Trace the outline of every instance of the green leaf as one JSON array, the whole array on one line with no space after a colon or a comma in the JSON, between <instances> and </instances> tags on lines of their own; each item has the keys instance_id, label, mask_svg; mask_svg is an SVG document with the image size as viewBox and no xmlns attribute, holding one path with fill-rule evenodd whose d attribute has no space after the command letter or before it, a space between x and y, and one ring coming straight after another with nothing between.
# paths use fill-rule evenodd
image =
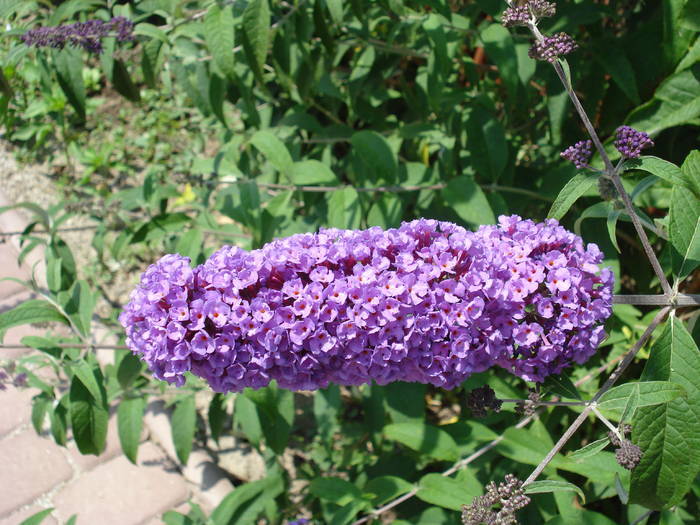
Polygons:
<instances>
[{"instance_id":1,"label":"green leaf","mask_svg":"<svg viewBox=\"0 0 700 525\"><path fill-rule=\"evenodd\" d=\"M182 398L177 402L171 418L171 428L173 443L175 447L177 456L180 461L183 465L187 463L192 448L196 427L196 411L194 397L193 395L189 395Z\"/></svg>"},{"instance_id":2,"label":"green leaf","mask_svg":"<svg viewBox=\"0 0 700 525\"><path fill-rule=\"evenodd\" d=\"M389 144L385 138L375 131L364 130L352 134L351 141L355 158L361 168L365 172L360 175L360 180L367 181L372 185L385 184L390 184L396 182L397 172L397 164L395 156Z\"/></svg>"},{"instance_id":3,"label":"green leaf","mask_svg":"<svg viewBox=\"0 0 700 525\"><path fill-rule=\"evenodd\" d=\"M617 252L620 253L620 250L617 239L616 228L618 220L623 211L613 208L611 208L606 219L606 224L610 240Z\"/></svg>"},{"instance_id":4,"label":"green leaf","mask_svg":"<svg viewBox=\"0 0 700 525\"><path fill-rule=\"evenodd\" d=\"M119 405L117 412L118 433L123 452L132 463L137 464L137 456L142 428L142 423L146 405L145 399L141 397L123 399Z\"/></svg>"},{"instance_id":5,"label":"green leaf","mask_svg":"<svg viewBox=\"0 0 700 525\"><path fill-rule=\"evenodd\" d=\"M700 200L685 189L679 186L673 186L669 214L669 236L672 248L671 252L672 266L675 273L681 280L691 273L700 263ZM692 180L700 179L700 151L694 150L686 159L682 167L682 172Z\"/></svg>"},{"instance_id":6,"label":"green leaf","mask_svg":"<svg viewBox=\"0 0 700 525\"><path fill-rule=\"evenodd\" d=\"M578 173L563 187L549 211L548 217L560 220L577 200L593 187L598 178L598 174L592 174Z\"/></svg>"},{"instance_id":7,"label":"green leaf","mask_svg":"<svg viewBox=\"0 0 700 525\"><path fill-rule=\"evenodd\" d=\"M70 318L75 326L83 336L89 335L91 330L91 325L92 315L96 302L96 298L86 281L81 280L75 282L68 292L61 292L57 295L64 311Z\"/></svg>"},{"instance_id":8,"label":"green leaf","mask_svg":"<svg viewBox=\"0 0 700 525\"><path fill-rule=\"evenodd\" d=\"M338 425L338 416L341 406L340 392L337 385L331 384L325 389L321 389L317 391L313 398L313 410L319 433L324 440L328 441L332 438L334 430Z\"/></svg>"},{"instance_id":9,"label":"green leaf","mask_svg":"<svg viewBox=\"0 0 700 525\"><path fill-rule=\"evenodd\" d=\"M598 46L594 55L597 61L601 63L605 72L609 74L620 89L629 99L634 105L639 105L641 101L637 86L637 82L634 69L626 55L624 49L615 42L616 41L610 41L603 42Z\"/></svg>"},{"instance_id":10,"label":"green leaf","mask_svg":"<svg viewBox=\"0 0 700 525\"><path fill-rule=\"evenodd\" d=\"M388 384L384 387L385 401L387 405L387 409L394 423L413 422L422 422L425 416L425 403L426 385L418 383L410 383L398 381Z\"/></svg>"},{"instance_id":11,"label":"green leaf","mask_svg":"<svg viewBox=\"0 0 700 525\"><path fill-rule=\"evenodd\" d=\"M598 400L598 407L603 410L621 411L625 409L629 396L638 396L638 407L652 406L659 404L667 403L685 394L684 388L680 385L672 382L664 381L646 381L642 382L628 383L610 389Z\"/></svg>"},{"instance_id":12,"label":"green leaf","mask_svg":"<svg viewBox=\"0 0 700 525\"><path fill-rule=\"evenodd\" d=\"M270 10L267 0L251 0L245 8L243 16L244 46L256 74L261 78L263 65L265 64L269 42L270 28Z\"/></svg>"},{"instance_id":13,"label":"green leaf","mask_svg":"<svg viewBox=\"0 0 700 525\"><path fill-rule=\"evenodd\" d=\"M573 509L572 514L568 516L556 516L545 522L545 525L570 525L574 524L581 525L619 525L619 522L614 521L602 514L591 511L579 509Z\"/></svg>"},{"instance_id":14,"label":"green leaf","mask_svg":"<svg viewBox=\"0 0 700 525\"><path fill-rule=\"evenodd\" d=\"M362 498L362 493L358 488L350 482L337 477L320 477L314 479L311 483L309 489L312 494L320 498L334 503L343 506L350 502Z\"/></svg>"},{"instance_id":15,"label":"green leaf","mask_svg":"<svg viewBox=\"0 0 700 525\"><path fill-rule=\"evenodd\" d=\"M585 495L579 487L569 482L556 480L541 480L532 482L525 486L524 489L525 494L531 494L548 493L565 491L578 493L584 505L586 500Z\"/></svg>"},{"instance_id":16,"label":"green leaf","mask_svg":"<svg viewBox=\"0 0 700 525\"><path fill-rule=\"evenodd\" d=\"M401 198L395 194L385 192L379 194L367 213L367 227L379 226L385 229L399 226L403 216L404 204Z\"/></svg>"},{"instance_id":17,"label":"green leaf","mask_svg":"<svg viewBox=\"0 0 700 525\"><path fill-rule=\"evenodd\" d=\"M254 402L246 396L238 395L235 400L234 409L234 422L238 424L248 441L256 447L259 445L262 438L262 430L257 408Z\"/></svg>"},{"instance_id":18,"label":"green leaf","mask_svg":"<svg viewBox=\"0 0 700 525\"><path fill-rule=\"evenodd\" d=\"M576 461L581 460L594 455L602 451L610 442L608 438L604 438L599 440L594 441L575 451L569 453L566 457L569 459Z\"/></svg>"},{"instance_id":19,"label":"green leaf","mask_svg":"<svg viewBox=\"0 0 700 525\"><path fill-rule=\"evenodd\" d=\"M256 500L264 494L273 499L284 488L279 475L273 476L269 475L265 479L242 484L228 494L214 510L211 515L210 518L214 525L230 525L238 523L255 523L255 519L250 519L246 521L239 519L241 513Z\"/></svg>"},{"instance_id":20,"label":"green leaf","mask_svg":"<svg viewBox=\"0 0 700 525\"><path fill-rule=\"evenodd\" d=\"M221 435L226 419L227 413L224 404L226 399L223 393L216 393L213 398L209 406L207 417L212 439L218 443L219 438Z\"/></svg>"},{"instance_id":21,"label":"green leaf","mask_svg":"<svg viewBox=\"0 0 700 525\"><path fill-rule=\"evenodd\" d=\"M383 432L387 439L396 441L416 451L438 460L452 461L456 461L459 455L457 446L454 440L447 432L434 426L421 422L405 422L391 424L384 427Z\"/></svg>"},{"instance_id":22,"label":"green leaf","mask_svg":"<svg viewBox=\"0 0 700 525\"><path fill-rule=\"evenodd\" d=\"M481 495L481 490L478 483L469 483L452 478L446 477L435 473L431 473L422 477L419 483L419 489L416 495L419 499L431 504L454 510L461 510L462 506L470 504L474 498Z\"/></svg>"},{"instance_id":23,"label":"green leaf","mask_svg":"<svg viewBox=\"0 0 700 525\"><path fill-rule=\"evenodd\" d=\"M117 369L117 378L121 387L125 389L129 388L137 377L138 378L144 366L142 361L133 353L129 352L121 360Z\"/></svg>"},{"instance_id":24,"label":"green leaf","mask_svg":"<svg viewBox=\"0 0 700 525\"><path fill-rule=\"evenodd\" d=\"M361 210L359 202L359 196L356 190L350 187L341 189L326 193L326 197L328 206L328 219L327 223L328 227L332 227L344 229L356 229L360 227L361 223Z\"/></svg>"},{"instance_id":25,"label":"green leaf","mask_svg":"<svg viewBox=\"0 0 700 525\"><path fill-rule=\"evenodd\" d=\"M293 160L285 145L279 138L269 131L265 130L259 130L251 138L250 142L255 148L261 152L275 169L284 174L289 174L294 164ZM296 184L301 184L294 182L293 178L292 181Z\"/></svg>"},{"instance_id":26,"label":"green leaf","mask_svg":"<svg viewBox=\"0 0 700 525\"><path fill-rule=\"evenodd\" d=\"M653 156L644 156L634 159L629 159L625 161L624 166L625 170L641 170L652 174L668 182L674 186L680 186L691 192L698 198L700 198L700 180L693 180L693 177L683 172L679 167L672 163Z\"/></svg>"},{"instance_id":27,"label":"green leaf","mask_svg":"<svg viewBox=\"0 0 700 525\"><path fill-rule=\"evenodd\" d=\"M81 454L90 454L99 455L105 447L109 414L103 384L103 379L99 368L95 367L90 375L91 379L84 378L93 386L96 381L100 390L97 399L81 379L82 375L76 374L72 380L70 390L70 414L71 426L76 444Z\"/></svg>"},{"instance_id":28,"label":"green leaf","mask_svg":"<svg viewBox=\"0 0 700 525\"><path fill-rule=\"evenodd\" d=\"M198 258L202 252L203 244L203 233L201 229L197 228L192 228L183 234L178 241L175 251L181 255L190 258L190 260L196 263Z\"/></svg>"},{"instance_id":29,"label":"green leaf","mask_svg":"<svg viewBox=\"0 0 700 525\"><path fill-rule=\"evenodd\" d=\"M68 408L70 404L69 395L67 392L53 408L50 415L50 426L52 435L55 441L58 445L65 446L67 439L68 417Z\"/></svg>"},{"instance_id":30,"label":"green leaf","mask_svg":"<svg viewBox=\"0 0 700 525\"><path fill-rule=\"evenodd\" d=\"M235 44L234 37L234 21L231 8L227 6L222 9L215 2L209 9L204 19L204 34L207 46L214 62L221 72L229 78L235 78L235 62L233 49Z\"/></svg>"},{"instance_id":31,"label":"green leaf","mask_svg":"<svg viewBox=\"0 0 700 525\"><path fill-rule=\"evenodd\" d=\"M119 59L115 59L113 63L112 76L112 83L116 91L132 102L140 102L140 92L138 87L134 83L125 64Z\"/></svg>"},{"instance_id":32,"label":"green leaf","mask_svg":"<svg viewBox=\"0 0 700 525\"><path fill-rule=\"evenodd\" d=\"M32 424L37 434L41 434L43 431L43 427L47 412L48 412L54 400L45 393L41 393L33 397L32 402L32 409L31 418Z\"/></svg>"},{"instance_id":33,"label":"green leaf","mask_svg":"<svg viewBox=\"0 0 700 525\"><path fill-rule=\"evenodd\" d=\"M70 47L65 48L54 52L54 63L56 68L57 80L68 101L75 110L81 120L85 121L86 111L86 94L83 80L82 71L83 64L81 55L79 51Z\"/></svg>"},{"instance_id":34,"label":"green leaf","mask_svg":"<svg viewBox=\"0 0 700 525\"><path fill-rule=\"evenodd\" d=\"M650 356L642 373L641 381L671 381L680 385L685 389L688 397L679 397L668 403L638 409L632 423L633 428L632 441L640 447L644 454L639 464L632 472L630 490L630 501L654 509L667 508L680 503L700 470L700 376L697 372L700 368L700 352L682 322L673 315L666 322L663 332L650 350Z\"/></svg>"},{"instance_id":35,"label":"green leaf","mask_svg":"<svg viewBox=\"0 0 700 525\"><path fill-rule=\"evenodd\" d=\"M512 36L509 30L499 24L491 24L484 30L480 32L480 36L484 44L485 51L490 63L494 63L498 68L498 73L502 79L507 89L511 104L515 104L520 81L518 73L518 63Z\"/></svg>"},{"instance_id":36,"label":"green leaf","mask_svg":"<svg viewBox=\"0 0 700 525\"><path fill-rule=\"evenodd\" d=\"M19 525L38 525L42 523L46 517L50 515L54 509L50 508L38 512L27 518L22 521Z\"/></svg>"},{"instance_id":37,"label":"green leaf","mask_svg":"<svg viewBox=\"0 0 700 525\"><path fill-rule=\"evenodd\" d=\"M495 217L488 200L482 190L470 176L463 175L450 180L446 187L442 191L443 197L447 203L461 219L474 226L485 224L493 224L495 221Z\"/></svg>"},{"instance_id":38,"label":"green leaf","mask_svg":"<svg viewBox=\"0 0 700 525\"><path fill-rule=\"evenodd\" d=\"M471 164L478 174L494 182L501 176L508 162L508 147L503 126L497 118L486 110L478 106L470 112L466 122L467 144L470 154Z\"/></svg>"},{"instance_id":39,"label":"green leaf","mask_svg":"<svg viewBox=\"0 0 700 525\"><path fill-rule=\"evenodd\" d=\"M372 495L372 504L375 506L381 505L411 491L413 487L412 484L400 477L387 475L375 478L369 481L364 488L364 492Z\"/></svg>"},{"instance_id":40,"label":"green leaf","mask_svg":"<svg viewBox=\"0 0 700 525\"><path fill-rule=\"evenodd\" d=\"M576 387L569 377L565 374L559 375L548 375L543 384L547 391L551 392L565 398L582 400L582 398Z\"/></svg>"},{"instance_id":41,"label":"green leaf","mask_svg":"<svg viewBox=\"0 0 700 525\"><path fill-rule=\"evenodd\" d=\"M327 7L335 24L341 24L343 20L343 0L324 0Z\"/></svg>"},{"instance_id":42,"label":"green leaf","mask_svg":"<svg viewBox=\"0 0 700 525\"><path fill-rule=\"evenodd\" d=\"M339 181L331 169L320 161L311 159L294 163L289 171L289 175L293 184L301 186L308 185L337 185Z\"/></svg>"},{"instance_id":43,"label":"green leaf","mask_svg":"<svg viewBox=\"0 0 700 525\"><path fill-rule=\"evenodd\" d=\"M68 325L68 320L52 305L47 301L31 299L20 304L14 308L5 312L0 313L0 343L2 343L5 332L12 327L31 323L54 322L58 322Z\"/></svg>"},{"instance_id":44,"label":"green leaf","mask_svg":"<svg viewBox=\"0 0 700 525\"><path fill-rule=\"evenodd\" d=\"M103 390L104 387L98 381L98 377L101 378L101 372L97 372L88 362L81 360L70 367L71 372L77 377L79 378L83 385L88 391L94 400L101 403L104 399Z\"/></svg>"}]
</instances>

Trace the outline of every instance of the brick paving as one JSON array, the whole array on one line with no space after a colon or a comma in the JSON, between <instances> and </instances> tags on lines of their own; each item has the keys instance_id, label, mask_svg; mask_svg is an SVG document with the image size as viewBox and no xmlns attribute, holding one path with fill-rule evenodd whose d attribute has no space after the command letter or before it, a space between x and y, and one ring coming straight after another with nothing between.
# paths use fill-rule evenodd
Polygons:
<instances>
[{"instance_id":1,"label":"brick paving","mask_svg":"<svg viewBox=\"0 0 700 525\"><path fill-rule=\"evenodd\" d=\"M57 446L47 431L38 436L31 424L31 398L40 391L31 388L19 389L10 386L0 392L0 490L0 525L19 525L24 519L44 509L53 508L53 513L42 522L47 525L62 524L74 514L78 515L78 524L129 525L161 523L160 516L166 510L189 507L184 503L191 499L210 508L230 489L230 482L213 497L205 487L189 481L160 444L149 438L149 432L145 429L139 450L138 465L134 465L121 453L114 414L110 420L106 451L98 457L80 455L72 441L65 447ZM0 243L0 277L28 278L28 268L16 266L17 248L12 241ZM20 286L10 281L0 281L0 312L29 298L29 294ZM5 336L4 344L20 344L22 337L29 335L43 335L44 330L29 325L10 329ZM0 231L16 230L22 219L11 211L0 215ZM29 355L29 350L0 349L0 362ZM164 444L168 432L162 426L154 432ZM192 460L184 472L192 468Z\"/></svg>"}]
</instances>

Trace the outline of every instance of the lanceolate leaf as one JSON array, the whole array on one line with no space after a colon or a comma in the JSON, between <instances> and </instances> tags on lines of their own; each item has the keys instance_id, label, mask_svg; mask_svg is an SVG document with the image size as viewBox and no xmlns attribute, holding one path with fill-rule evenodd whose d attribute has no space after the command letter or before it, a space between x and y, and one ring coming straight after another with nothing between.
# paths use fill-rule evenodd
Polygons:
<instances>
[{"instance_id":1,"label":"lanceolate leaf","mask_svg":"<svg viewBox=\"0 0 700 525\"><path fill-rule=\"evenodd\" d=\"M671 253L674 273L681 279L691 273L700 263L700 199L695 196L684 187L673 186L669 215L669 235L672 247ZM682 167L683 174L691 179L700 180L700 151L695 150L687 157Z\"/></svg>"},{"instance_id":2,"label":"lanceolate leaf","mask_svg":"<svg viewBox=\"0 0 700 525\"><path fill-rule=\"evenodd\" d=\"M68 320L52 305L49 302L41 300L29 300L6 312L0 313L0 344L3 340L4 334L7 329L17 326L30 323L51 322L59 322L64 324L68 324Z\"/></svg>"},{"instance_id":3,"label":"lanceolate leaf","mask_svg":"<svg viewBox=\"0 0 700 525\"><path fill-rule=\"evenodd\" d=\"M673 316L667 322L663 332L650 351L650 357L642 374L641 381L670 381L680 384L686 391L688 397L679 397L668 403L638 409L632 423L633 430L632 441L640 447L644 453L640 463L632 472L630 491L630 501L654 509L667 508L681 502L700 470L700 373L700 353L692 338L680 320Z\"/></svg>"},{"instance_id":4,"label":"lanceolate leaf","mask_svg":"<svg viewBox=\"0 0 700 525\"><path fill-rule=\"evenodd\" d=\"M82 58L80 52L74 48L67 47L54 53L55 64L58 82L66 97L75 110L81 120L85 120L86 102L86 95L84 83L82 75Z\"/></svg>"},{"instance_id":5,"label":"lanceolate leaf","mask_svg":"<svg viewBox=\"0 0 700 525\"><path fill-rule=\"evenodd\" d=\"M262 76L262 68L265 63L269 41L270 23L270 12L268 0L251 0L248 4L243 14L243 26L246 50L252 59L253 65L258 75Z\"/></svg>"},{"instance_id":6,"label":"lanceolate leaf","mask_svg":"<svg viewBox=\"0 0 700 525\"><path fill-rule=\"evenodd\" d=\"M234 22L231 10L228 6L222 9L215 3L209 9L204 20L204 33L206 42L215 64L225 75L231 78L235 76L234 63Z\"/></svg>"},{"instance_id":7,"label":"lanceolate leaf","mask_svg":"<svg viewBox=\"0 0 700 525\"><path fill-rule=\"evenodd\" d=\"M435 459L442 460L453 461L457 459L458 455L458 451L457 446L454 440L448 433L443 430L428 424L421 422L407 422L403 423L397 423L388 425L384 427L384 434L387 439L397 441L406 446L412 449L427 455Z\"/></svg>"},{"instance_id":8,"label":"lanceolate leaf","mask_svg":"<svg viewBox=\"0 0 700 525\"><path fill-rule=\"evenodd\" d=\"M420 487L416 495L420 499L426 502L443 507L455 510L460 510L463 505L468 504L476 497L482 495L478 488L479 484L469 483L452 478L446 477L436 473L431 473L422 477L419 483Z\"/></svg>"},{"instance_id":9,"label":"lanceolate leaf","mask_svg":"<svg viewBox=\"0 0 700 525\"><path fill-rule=\"evenodd\" d=\"M145 402L144 398L139 397L123 399L119 405L117 413L118 433L123 452L131 462L136 464L137 460L137 455L140 438L145 407Z\"/></svg>"},{"instance_id":10,"label":"lanceolate leaf","mask_svg":"<svg viewBox=\"0 0 700 525\"><path fill-rule=\"evenodd\" d=\"M495 222L495 216L486 196L480 187L471 176L464 175L452 179L442 193L446 201L460 218L473 226L485 224L490 224Z\"/></svg>"},{"instance_id":11,"label":"lanceolate leaf","mask_svg":"<svg viewBox=\"0 0 700 525\"><path fill-rule=\"evenodd\" d=\"M523 491L527 494L532 494L547 493L565 491L574 492L578 494L583 502L585 503L585 495L581 489L578 486L568 482L557 480L541 480L539 481L535 481L525 486Z\"/></svg>"},{"instance_id":12,"label":"lanceolate leaf","mask_svg":"<svg viewBox=\"0 0 700 525\"><path fill-rule=\"evenodd\" d=\"M175 447L178 458L183 464L187 463L192 447L196 426L196 414L194 396L190 395L178 401L172 415L171 422L173 443Z\"/></svg>"},{"instance_id":13,"label":"lanceolate leaf","mask_svg":"<svg viewBox=\"0 0 700 525\"><path fill-rule=\"evenodd\" d=\"M591 188L596 183L598 176L595 174L589 174L579 173L572 178L562 189L553 204L548 214L549 217L559 220L563 217L573 204Z\"/></svg>"},{"instance_id":14,"label":"lanceolate leaf","mask_svg":"<svg viewBox=\"0 0 700 525\"><path fill-rule=\"evenodd\" d=\"M99 390L97 399L80 378L84 376L87 380L87 375L75 375L72 380L70 391L70 417L73 434L76 444L81 453L99 455L104 449L106 441L107 427L109 415L103 384L103 379L99 369L95 367L90 383L97 383Z\"/></svg>"}]
</instances>

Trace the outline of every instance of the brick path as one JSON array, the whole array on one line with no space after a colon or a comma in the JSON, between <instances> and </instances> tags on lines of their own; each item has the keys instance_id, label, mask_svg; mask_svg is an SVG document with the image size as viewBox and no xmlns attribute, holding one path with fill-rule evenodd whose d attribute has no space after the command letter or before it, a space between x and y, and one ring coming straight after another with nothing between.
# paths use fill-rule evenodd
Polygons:
<instances>
[{"instance_id":1,"label":"brick path","mask_svg":"<svg viewBox=\"0 0 700 525\"><path fill-rule=\"evenodd\" d=\"M176 508L182 512L189 507L184 503L191 499L209 510L233 487L213 465L205 452L194 450L187 467L179 468L168 453L170 433L167 417L155 410L149 411L138 455L139 465L133 465L121 452L114 414L110 421L106 450L98 457L81 455L71 440L66 448L56 445L46 427L43 435L37 435L31 424L31 397L40 391L29 388L20 390L8 385L8 389L0 392L0 513L0 525L18 525L27 517L46 508L54 509L46 524L63 524L75 513L78 517L78 524L123 525L153 525L162 521L158 518L164 511ZM27 267L17 267L17 244L8 238L8 242L0 243L0 277L10 276L25 279L31 274ZM4 311L31 296L20 285L3 280L0 284L0 311ZM26 325L9 330L4 338L4 344L19 344L22 337L29 335L43 335L43 330ZM0 231L14 231L23 229L23 219L12 210L0 215ZM0 362L26 355L32 350L0 349ZM7 203L0 194L0 207ZM37 259L26 262L32 266Z\"/></svg>"}]
</instances>

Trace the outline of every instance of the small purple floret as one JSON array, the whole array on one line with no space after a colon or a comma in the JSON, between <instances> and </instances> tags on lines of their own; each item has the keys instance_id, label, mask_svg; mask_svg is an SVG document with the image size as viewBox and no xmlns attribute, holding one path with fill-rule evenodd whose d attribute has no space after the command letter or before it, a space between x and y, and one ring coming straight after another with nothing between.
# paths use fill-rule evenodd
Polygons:
<instances>
[{"instance_id":1,"label":"small purple floret","mask_svg":"<svg viewBox=\"0 0 700 525\"><path fill-rule=\"evenodd\" d=\"M193 270L187 258L169 254L147 269L119 319L127 334L126 344L147 363L157 378L182 386L186 370L207 380L215 391L223 392L264 387L274 378L282 389L305 390L324 388L331 382L344 385L401 381L426 383L451 390L472 374L497 365L526 380L537 381L590 358L605 335L602 324L611 312L613 272L600 266L603 256L595 243L585 246L581 238L564 229L554 220L538 223L515 216L500 218L497 226L483 226L475 233L451 223L420 219L386 231L376 227L364 231L325 229L316 234L301 234L272 242L251 252L227 245Z\"/></svg>"},{"instance_id":2,"label":"small purple floret","mask_svg":"<svg viewBox=\"0 0 700 525\"><path fill-rule=\"evenodd\" d=\"M642 149L654 146L654 142L646 133L636 130L629 126L621 126L616 131L616 139L614 143L615 148L619 151L624 158L636 158L640 156Z\"/></svg>"},{"instance_id":3,"label":"small purple floret","mask_svg":"<svg viewBox=\"0 0 700 525\"><path fill-rule=\"evenodd\" d=\"M101 53L102 49L101 39L110 36L115 36L119 42L133 40L134 23L126 18L119 16L108 21L98 20L91 20L53 27L40 27L28 31L19 38L28 46L62 49L67 45L75 47L80 47L90 52Z\"/></svg>"},{"instance_id":4,"label":"small purple floret","mask_svg":"<svg viewBox=\"0 0 700 525\"><path fill-rule=\"evenodd\" d=\"M530 58L547 61L551 63L556 61L559 56L568 54L576 50L578 46L572 37L565 33L561 32L554 35L544 38L542 42L537 42L530 48L528 53Z\"/></svg>"},{"instance_id":5,"label":"small purple floret","mask_svg":"<svg viewBox=\"0 0 700 525\"><path fill-rule=\"evenodd\" d=\"M589 161L592 154L593 143L590 139L588 140L580 141L569 147L561 153L561 157L573 163L578 170L589 166Z\"/></svg>"}]
</instances>

